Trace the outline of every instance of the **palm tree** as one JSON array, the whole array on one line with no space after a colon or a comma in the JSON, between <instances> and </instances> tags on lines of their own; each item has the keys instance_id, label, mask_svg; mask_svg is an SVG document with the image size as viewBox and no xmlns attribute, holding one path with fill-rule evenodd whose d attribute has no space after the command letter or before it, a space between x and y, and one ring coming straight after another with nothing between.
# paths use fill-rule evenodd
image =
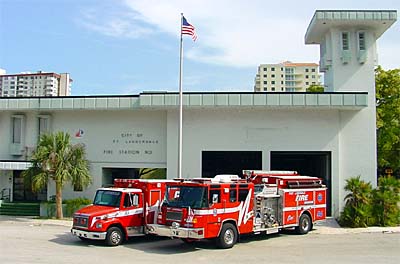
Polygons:
<instances>
[{"instance_id":1,"label":"palm tree","mask_svg":"<svg viewBox=\"0 0 400 264\"><path fill-rule=\"evenodd\" d=\"M341 215L340 219L341 224L352 227L366 227L369 216L370 218L371 202L371 196L372 188L371 184L361 180L361 176L357 176L346 180L346 184L344 190L349 192L345 197L345 205L344 210Z\"/></svg>"},{"instance_id":2,"label":"palm tree","mask_svg":"<svg viewBox=\"0 0 400 264\"><path fill-rule=\"evenodd\" d=\"M392 176L384 176L379 178L378 182L378 186L373 192L373 214L376 219L376 224L383 226L397 226L400 222L400 209L398 205L400 201L400 181Z\"/></svg>"},{"instance_id":3,"label":"palm tree","mask_svg":"<svg viewBox=\"0 0 400 264\"><path fill-rule=\"evenodd\" d=\"M89 164L85 156L85 147L81 144L71 144L71 138L69 134L64 132L55 132L57 133L44 134L41 136L36 149L33 153L31 160L32 166L22 173L24 177L31 185L33 191L38 191L46 187L49 181L52 180L55 182L56 190L56 218L63 218L62 207L62 190L65 184L69 182L77 189L81 190L91 184L92 179L89 173Z\"/></svg>"}]
</instances>

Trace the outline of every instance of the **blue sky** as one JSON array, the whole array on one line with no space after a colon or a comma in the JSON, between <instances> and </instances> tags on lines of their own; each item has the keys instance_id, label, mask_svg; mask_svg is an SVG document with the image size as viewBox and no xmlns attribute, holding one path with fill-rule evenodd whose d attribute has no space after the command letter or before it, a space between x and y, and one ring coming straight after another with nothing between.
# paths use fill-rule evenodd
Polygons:
<instances>
[{"instance_id":1,"label":"blue sky","mask_svg":"<svg viewBox=\"0 0 400 264\"><path fill-rule=\"evenodd\" d=\"M188 36L184 38L184 91L252 91L257 67L260 63L276 63L288 60L295 62L319 62L319 49L317 45L304 45L304 34L316 9L391 9L400 10L400 0L382 0L326 1L314 0L300 1L294 0L278 1L254 0L250 1L238 0L205 0L201 1L159 0L0 0L0 69L4 69L8 74L41 70L47 72L70 73L73 80L72 95L129 94L137 94L143 91L177 91L179 75L179 45L180 13L183 12L188 21L196 27L198 39L195 43ZM400 68L400 24L398 20L378 41L379 63L386 69Z\"/></svg>"}]
</instances>

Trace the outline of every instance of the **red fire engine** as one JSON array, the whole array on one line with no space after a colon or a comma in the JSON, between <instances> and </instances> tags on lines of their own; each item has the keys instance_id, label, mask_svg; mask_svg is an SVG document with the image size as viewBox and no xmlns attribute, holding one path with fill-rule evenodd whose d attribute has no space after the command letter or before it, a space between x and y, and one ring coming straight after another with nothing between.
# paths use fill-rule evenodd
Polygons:
<instances>
[{"instance_id":1,"label":"red fire engine","mask_svg":"<svg viewBox=\"0 0 400 264\"><path fill-rule=\"evenodd\" d=\"M217 246L221 248L230 248L237 242L239 235L251 233L257 234L263 232L267 234L277 233L284 228L295 228L299 234L306 234L311 230L314 222L326 219L326 189L320 178L300 175L293 171L244 171L245 180L235 175L218 175L214 178L206 178L185 180L179 179L167 184L166 194L157 218L157 224L148 224L149 232L156 235L180 238L187 242L202 239L216 239Z\"/></svg>"},{"instance_id":2,"label":"red fire engine","mask_svg":"<svg viewBox=\"0 0 400 264\"><path fill-rule=\"evenodd\" d=\"M83 208L75 212L73 218L73 226L70 232L82 240L105 240L106 244L112 246L116 246L122 243L124 239L134 236L145 235L147 230L145 227L148 223L154 223L160 203L164 196L167 181L157 180L123 179L115 179L113 187L97 189L93 204Z\"/></svg>"}]
</instances>

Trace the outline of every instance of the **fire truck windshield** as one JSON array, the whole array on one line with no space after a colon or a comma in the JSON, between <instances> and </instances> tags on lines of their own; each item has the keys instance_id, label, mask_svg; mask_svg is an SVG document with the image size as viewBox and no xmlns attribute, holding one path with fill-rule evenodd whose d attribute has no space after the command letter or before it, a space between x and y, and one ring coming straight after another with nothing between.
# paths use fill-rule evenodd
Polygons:
<instances>
[{"instance_id":1,"label":"fire truck windshield","mask_svg":"<svg viewBox=\"0 0 400 264\"><path fill-rule=\"evenodd\" d=\"M178 207L182 208L184 207L199 208L203 208L208 206L208 195L207 188L203 187L181 186L168 186L167 189L164 204L168 206L174 207Z\"/></svg>"},{"instance_id":2,"label":"fire truck windshield","mask_svg":"<svg viewBox=\"0 0 400 264\"><path fill-rule=\"evenodd\" d=\"M115 207L119 207L120 203L121 196L121 192L117 191L105 190L98 190L96 193L94 200L94 205L108 206Z\"/></svg>"}]
</instances>

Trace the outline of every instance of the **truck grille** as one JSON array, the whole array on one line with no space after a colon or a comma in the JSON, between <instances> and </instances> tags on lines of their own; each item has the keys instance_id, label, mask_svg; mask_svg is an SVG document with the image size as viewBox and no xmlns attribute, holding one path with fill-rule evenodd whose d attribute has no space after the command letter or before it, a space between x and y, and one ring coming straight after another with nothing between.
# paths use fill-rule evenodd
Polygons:
<instances>
[{"instance_id":1,"label":"truck grille","mask_svg":"<svg viewBox=\"0 0 400 264\"><path fill-rule=\"evenodd\" d=\"M83 227L87 228L88 226L88 217L86 216L74 216L73 221L73 226L76 227Z\"/></svg>"},{"instance_id":2,"label":"truck grille","mask_svg":"<svg viewBox=\"0 0 400 264\"><path fill-rule=\"evenodd\" d=\"M166 220L173 221L181 221L182 217L182 212L177 212L167 211L166 216Z\"/></svg>"}]
</instances>

